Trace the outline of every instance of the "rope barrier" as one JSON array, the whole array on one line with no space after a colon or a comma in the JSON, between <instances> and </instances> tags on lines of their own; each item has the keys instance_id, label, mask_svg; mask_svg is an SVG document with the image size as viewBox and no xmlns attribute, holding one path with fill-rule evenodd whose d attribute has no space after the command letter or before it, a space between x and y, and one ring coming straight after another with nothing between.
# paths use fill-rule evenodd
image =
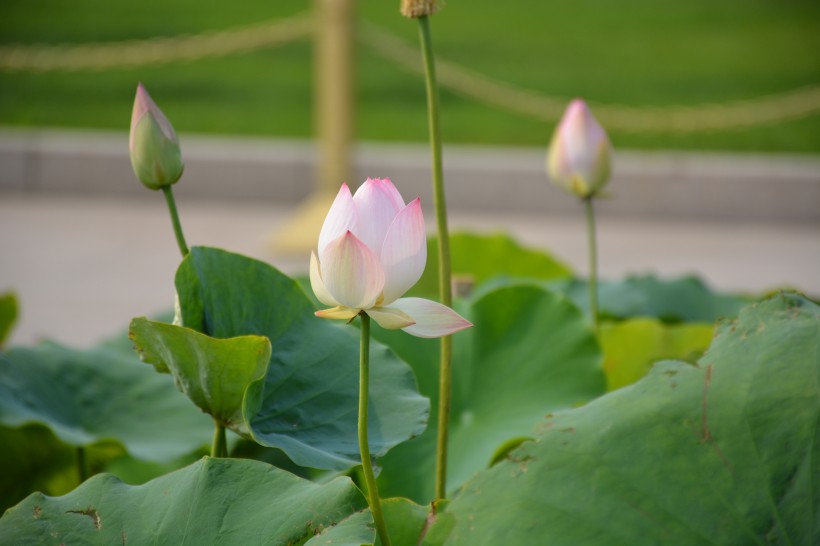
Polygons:
<instances>
[{"instance_id":1,"label":"rope barrier","mask_svg":"<svg viewBox=\"0 0 820 546\"><path fill-rule=\"evenodd\" d=\"M287 18L197 34L110 43L43 45L0 45L0 71L66 71L99 70L186 61L244 53L280 46L309 36L313 27L312 15L305 13ZM811 85L785 92L746 100L690 105L650 106L631 106L616 104L590 103L590 107L604 126L613 131L653 133L688 133L705 131L734 130L779 123L808 117L820 113L820 85ZM436 57L439 84L462 96L526 117L553 124L560 118L569 98L548 96L485 76L446 59ZM370 22L359 21L360 42L377 54L410 72L421 74L423 70L418 49L392 33Z\"/></svg>"},{"instance_id":2,"label":"rope barrier","mask_svg":"<svg viewBox=\"0 0 820 546\"><path fill-rule=\"evenodd\" d=\"M648 106L637 107L614 104L590 103L590 107L602 124L612 131L659 133L678 133L738 129L777 123L807 117L820 111L820 85L813 85L782 93L765 96L749 100L740 100L717 104L713 103L656 107ZM487 77L437 56L436 65L439 84L458 94L517 114L551 123L558 121L570 99L546 96ZM361 40L374 52L408 70L419 74L423 72L418 50L393 34L371 23L362 22Z\"/></svg>"},{"instance_id":3,"label":"rope barrier","mask_svg":"<svg viewBox=\"0 0 820 546\"><path fill-rule=\"evenodd\" d=\"M291 17L217 31L208 31L200 34L153 38L112 43L65 44L57 45L23 45L17 44L0 46L0 70L11 71L32 71L36 72L57 71L99 70L184 61L192 61L210 57L218 57L261 50L285 44L308 36L312 28L312 19L307 13Z\"/></svg>"}]
</instances>

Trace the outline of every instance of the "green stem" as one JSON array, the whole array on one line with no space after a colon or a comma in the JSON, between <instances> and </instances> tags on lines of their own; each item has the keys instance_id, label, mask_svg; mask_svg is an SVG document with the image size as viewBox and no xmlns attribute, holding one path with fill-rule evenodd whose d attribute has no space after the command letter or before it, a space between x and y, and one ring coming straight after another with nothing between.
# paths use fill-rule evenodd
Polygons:
<instances>
[{"instance_id":1,"label":"green stem","mask_svg":"<svg viewBox=\"0 0 820 546\"><path fill-rule=\"evenodd\" d=\"M224 425L215 420L214 421L215 427L211 451L211 457L218 458L227 458L227 450L226 431Z\"/></svg>"},{"instance_id":2,"label":"green stem","mask_svg":"<svg viewBox=\"0 0 820 546\"><path fill-rule=\"evenodd\" d=\"M78 472L79 483L82 483L88 479L88 470L86 458L86 449L82 446L77 447L75 452L76 458L77 474Z\"/></svg>"},{"instance_id":3,"label":"green stem","mask_svg":"<svg viewBox=\"0 0 820 546\"><path fill-rule=\"evenodd\" d=\"M188 255L189 251L182 230L176 205L171 186L163 186L162 190L165 196L172 222L178 246L183 258Z\"/></svg>"},{"instance_id":4,"label":"green stem","mask_svg":"<svg viewBox=\"0 0 820 546\"><path fill-rule=\"evenodd\" d=\"M363 471L367 488L368 500L382 546L390 546L390 541L383 515L375 478L372 467L368 439L368 405L369 371L370 318L366 313L361 313L360 369L358 428L358 439Z\"/></svg>"},{"instance_id":5,"label":"green stem","mask_svg":"<svg viewBox=\"0 0 820 546\"><path fill-rule=\"evenodd\" d=\"M448 228L443 176L442 151L438 91L429 20L428 16L419 16L421 46L425 70L428 105L428 123L432 157L434 201L438 232L439 270L439 300L444 305L452 308L452 290L449 233ZM438 433L436 459L435 496L437 500L446 498L447 450L448 445L452 382L452 337L446 336L441 339L440 360L438 423Z\"/></svg>"},{"instance_id":6,"label":"green stem","mask_svg":"<svg viewBox=\"0 0 820 546\"><path fill-rule=\"evenodd\" d=\"M586 211L587 233L588 236L589 268L588 289L589 293L589 304L590 312L595 329L598 330L598 298L597 275L597 253L596 232L595 219L593 207L593 197L589 196L583 199Z\"/></svg>"}]
</instances>

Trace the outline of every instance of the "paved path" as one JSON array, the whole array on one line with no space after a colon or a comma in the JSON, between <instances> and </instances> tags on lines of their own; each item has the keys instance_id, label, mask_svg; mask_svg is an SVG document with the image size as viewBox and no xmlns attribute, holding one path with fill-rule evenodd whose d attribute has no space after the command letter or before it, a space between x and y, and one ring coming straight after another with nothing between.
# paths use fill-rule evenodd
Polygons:
<instances>
[{"instance_id":1,"label":"paved path","mask_svg":"<svg viewBox=\"0 0 820 546\"><path fill-rule=\"evenodd\" d=\"M161 195L148 192L136 195L93 197L74 194L26 193L7 190L0 192L0 291L15 289L20 297L22 317L12 337L12 344L29 344L46 337L77 346L86 346L124 329L131 318L170 308L174 300L173 276L179 257ZM697 273L715 288L757 292L790 285L820 295L820 227L815 223L792 224L640 219L612 215L599 218L601 274L612 279L630 273L655 272L664 276ZM269 239L294 210L289 206L263 200L227 203L193 198L179 198L179 207L189 244L218 246L266 260L291 273L305 272L309 256L274 255ZM582 273L585 269L584 228L580 214L479 213L454 211L451 216L451 227L485 231L506 230L528 246L548 248ZM434 223L428 213L428 227Z\"/></svg>"}]
</instances>

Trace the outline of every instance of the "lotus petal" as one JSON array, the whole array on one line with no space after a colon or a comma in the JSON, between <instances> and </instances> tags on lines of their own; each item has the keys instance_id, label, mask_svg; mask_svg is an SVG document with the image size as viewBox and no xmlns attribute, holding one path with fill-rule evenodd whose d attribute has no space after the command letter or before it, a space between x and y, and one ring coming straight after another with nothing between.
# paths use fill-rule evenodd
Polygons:
<instances>
[{"instance_id":1,"label":"lotus petal","mask_svg":"<svg viewBox=\"0 0 820 546\"><path fill-rule=\"evenodd\" d=\"M416 324L404 328L404 331L418 337L433 338L450 335L473 325L447 306L425 299L412 297L399 299L392 303L391 308L395 308L404 312L415 320Z\"/></svg>"},{"instance_id":2,"label":"lotus petal","mask_svg":"<svg viewBox=\"0 0 820 546\"><path fill-rule=\"evenodd\" d=\"M321 302L326 305L333 306L337 306L339 303L335 300L327 289L321 277L320 265L315 252L311 252L310 267L310 280L312 289L317 298Z\"/></svg>"},{"instance_id":3,"label":"lotus petal","mask_svg":"<svg viewBox=\"0 0 820 546\"><path fill-rule=\"evenodd\" d=\"M376 307L365 311L382 327L389 330L402 329L415 324L415 320L408 315L403 311L397 308L385 307Z\"/></svg>"},{"instance_id":4,"label":"lotus petal","mask_svg":"<svg viewBox=\"0 0 820 546\"><path fill-rule=\"evenodd\" d=\"M389 228L381 250L381 260L385 273L385 280L383 305L388 305L400 297L417 283L424 270L427 257L427 248L425 224L419 198L418 197L398 213Z\"/></svg>"},{"instance_id":5,"label":"lotus petal","mask_svg":"<svg viewBox=\"0 0 820 546\"><path fill-rule=\"evenodd\" d=\"M314 313L317 316L323 318L348 320L353 318L359 314L359 310L341 306L337 306L329 309L319 310Z\"/></svg>"},{"instance_id":6,"label":"lotus petal","mask_svg":"<svg viewBox=\"0 0 820 546\"><path fill-rule=\"evenodd\" d=\"M397 213L404 208L404 203L400 195L389 179L367 179L360 187L353 197L358 216L358 224L352 232L379 257L386 234Z\"/></svg>"},{"instance_id":7,"label":"lotus petal","mask_svg":"<svg viewBox=\"0 0 820 546\"><path fill-rule=\"evenodd\" d=\"M341 236L349 230L355 232L357 221L356 207L355 207L351 193L346 183L342 185L326 217L320 232L318 247L318 255L320 262L324 261L323 253L328 244Z\"/></svg>"},{"instance_id":8,"label":"lotus petal","mask_svg":"<svg viewBox=\"0 0 820 546\"><path fill-rule=\"evenodd\" d=\"M345 307L356 309L367 309L373 306L381 295L384 285L384 270L373 252L351 232L347 231L344 235L330 242L325 249L324 255L320 257L322 280L331 297Z\"/></svg>"}]
</instances>

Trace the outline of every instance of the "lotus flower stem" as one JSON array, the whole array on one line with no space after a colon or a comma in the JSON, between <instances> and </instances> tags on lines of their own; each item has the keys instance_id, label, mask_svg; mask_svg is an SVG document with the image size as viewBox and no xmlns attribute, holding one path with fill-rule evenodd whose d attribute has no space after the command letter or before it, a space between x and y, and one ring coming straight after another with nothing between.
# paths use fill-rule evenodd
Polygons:
<instances>
[{"instance_id":1,"label":"lotus flower stem","mask_svg":"<svg viewBox=\"0 0 820 546\"><path fill-rule=\"evenodd\" d=\"M390 541L381 507L375 476L373 472L369 450L368 437L368 400L369 376L370 317L365 313L361 313L360 370L360 377L358 425L358 439L363 471L367 488L368 500L382 546L390 546Z\"/></svg>"},{"instance_id":2,"label":"lotus flower stem","mask_svg":"<svg viewBox=\"0 0 820 546\"><path fill-rule=\"evenodd\" d=\"M165 196L172 222L178 246L183 258L188 255L189 251L182 229L172 189L170 185L162 187L162 190Z\"/></svg>"},{"instance_id":3,"label":"lotus flower stem","mask_svg":"<svg viewBox=\"0 0 820 546\"><path fill-rule=\"evenodd\" d=\"M76 448L75 454L77 470L78 474L79 483L82 483L88 479L88 468L86 458L86 451L84 446L80 446Z\"/></svg>"},{"instance_id":4,"label":"lotus flower stem","mask_svg":"<svg viewBox=\"0 0 820 546\"><path fill-rule=\"evenodd\" d=\"M591 195L583 199L586 211L586 215L588 242L588 251L589 273L588 281L589 303L589 307L594 327L597 332L598 326L598 300L597 273L597 253L596 230L595 219L593 207L593 196Z\"/></svg>"},{"instance_id":5,"label":"lotus flower stem","mask_svg":"<svg viewBox=\"0 0 820 546\"><path fill-rule=\"evenodd\" d=\"M428 14L417 18L419 23L421 47L425 70L428 105L428 120L433 169L434 204L438 229L439 273L439 297L441 304L452 308L452 293L450 247L443 176L442 149L439 108L439 99L429 20ZM436 458L435 499L442 499L446 497L447 454L452 384L452 338L448 336L441 339L440 360L438 423L438 432Z\"/></svg>"},{"instance_id":6,"label":"lotus flower stem","mask_svg":"<svg viewBox=\"0 0 820 546\"><path fill-rule=\"evenodd\" d=\"M211 450L211 457L218 458L227 458L227 452L226 431L224 425L214 420L215 427Z\"/></svg>"}]
</instances>

